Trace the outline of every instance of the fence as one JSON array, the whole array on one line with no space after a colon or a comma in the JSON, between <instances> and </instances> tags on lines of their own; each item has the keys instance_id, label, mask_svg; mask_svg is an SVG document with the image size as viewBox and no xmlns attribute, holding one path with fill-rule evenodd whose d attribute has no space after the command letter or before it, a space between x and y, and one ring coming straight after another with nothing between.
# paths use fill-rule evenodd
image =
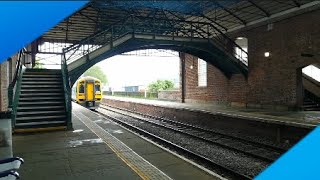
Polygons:
<instances>
[{"instance_id":1,"label":"fence","mask_svg":"<svg viewBox=\"0 0 320 180\"><path fill-rule=\"evenodd\" d=\"M109 91L103 91L103 95L116 96L126 97L143 98L154 99L158 98L158 93L148 92L144 93L146 92L121 92L115 91L113 92Z\"/></svg>"}]
</instances>

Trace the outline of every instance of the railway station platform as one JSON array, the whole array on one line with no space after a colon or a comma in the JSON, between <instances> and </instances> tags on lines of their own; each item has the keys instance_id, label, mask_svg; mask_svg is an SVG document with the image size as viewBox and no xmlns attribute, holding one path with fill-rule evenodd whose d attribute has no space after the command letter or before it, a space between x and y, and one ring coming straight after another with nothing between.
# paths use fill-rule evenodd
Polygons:
<instances>
[{"instance_id":1,"label":"railway station platform","mask_svg":"<svg viewBox=\"0 0 320 180\"><path fill-rule=\"evenodd\" d=\"M121 127L93 111L84 108L78 104L72 103L73 109L72 115L74 131L61 131L32 134L15 134L13 137L13 152L14 156L23 157L25 161L24 165L19 169L20 176L25 180L55 180L59 179L70 180L81 180L124 179L216 179L220 179L219 176L195 166L186 160L181 159L179 156L171 153L141 137Z\"/></svg>"},{"instance_id":2,"label":"railway station platform","mask_svg":"<svg viewBox=\"0 0 320 180\"><path fill-rule=\"evenodd\" d=\"M195 111L207 113L220 114L236 117L244 117L248 119L257 120L267 122L299 126L314 127L320 123L320 111L277 111L265 109L241 108L227 106L214 104L210 103L185 103L170 101L158 100L142 99L122 97L108 96L104 96L105 101L111 100L114 101L128 102L161 107L184 110L189 111Z\"/></svg>"},{"instance_id":3,"label":"railway station platform","mask_svg":"<svg viewBox=\"0 0 320 180\"><path fill-rule=\"evenodd\" d=\"M277 111L257 109L236 108L206 103L185 103L166 101L129 98L109 96L105 96L101 105L109 106L132 112L180 122L206 129L228 134L246 139L250 139L253 141L263 141L265 144L282 147L288 149L293 146L314 129L320 123L320 112L314 111L303 112L293 111Z\"/></svg>"}]
</instances>

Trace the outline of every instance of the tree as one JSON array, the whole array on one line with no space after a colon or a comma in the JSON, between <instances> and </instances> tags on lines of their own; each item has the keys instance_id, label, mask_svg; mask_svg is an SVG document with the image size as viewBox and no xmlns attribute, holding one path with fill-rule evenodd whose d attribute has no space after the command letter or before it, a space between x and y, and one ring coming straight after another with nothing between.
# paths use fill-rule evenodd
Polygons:
<instances>
[{"instance_id":1,"label":"tree","mask_svg":"<svg viewBox=\"0 0 320 180\"><path fill-rule=\"evenodd\" d=\"M43 63L42 65L39 59L36 59L35 62L35 64L34 68L39 69L43 69L44 68L43 65Z\"/></svg>"},{"instance_id":2,"label":"tree","mask_svg":"<svg viewBox=\"0 0 320 180\"><path fill-rule=\"evenodd\" d=\"M152 83L148 85L148 88L150 92L157 92L161 90L165 90L172 89L174 87L174 83L172 81L166 80L158 80L154 82L152 82Z\"/></svg>"},{"instance_id":3,"label":"tree","mask_svg":"<svg viewBox=\"0 0 320 180\"><path fill-rule=\"evenodd\" d=\"M107 76L105 74L100 67L95 65L95 66L92 67L86 71L83 75L85 76L89 76L94 77L100 80L103 84L107 84L108 82Z\"/></svg>"}]
</instances>

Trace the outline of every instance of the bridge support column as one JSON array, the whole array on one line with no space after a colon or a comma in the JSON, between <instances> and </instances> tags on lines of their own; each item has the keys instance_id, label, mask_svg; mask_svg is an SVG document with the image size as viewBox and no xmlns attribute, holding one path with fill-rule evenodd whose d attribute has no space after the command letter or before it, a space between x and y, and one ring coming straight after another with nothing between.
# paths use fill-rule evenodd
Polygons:
<instances>
[{"instance_id":1,"label":"bridge support column","mask_svg":"<svg viewBox=\"0 0 320 180\"><path fill-rule=\"evenodd\" d=\"M181 70L181 102L184 103L185 103L185 97L186 87L185 83L186 85L185 74L186 71L185 66L185 53L181 53L180 51L179 56L180 56Z\"/></svg>"},{"instance_id":2,"label":"bridge support column","mask_svg":"<svg viewBox=\"0 0 320 180\"><path fill-rule=\"evenodd\" d=\"M296 77L297 75L296 80L297 81L296 88L296 108L299 109L302 107L304 98L304 89L302 81L302 68L298 68L296 71Z\"/></svg>"}]
</instances>

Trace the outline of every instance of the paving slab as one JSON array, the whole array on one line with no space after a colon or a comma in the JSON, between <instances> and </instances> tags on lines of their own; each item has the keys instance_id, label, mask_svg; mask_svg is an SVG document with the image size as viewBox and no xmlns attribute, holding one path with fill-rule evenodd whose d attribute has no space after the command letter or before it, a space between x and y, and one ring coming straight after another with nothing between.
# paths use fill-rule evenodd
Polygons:
<instances>
[{"instance_id":1,"label":"paving slab","mask_svg":"<svg viewBox=\"0 0 320 180\"><path fill-rule=\"evenodd\" d=\"M174 179L221 179L208 173L171 153L169 153L165 150L157 145L146 140L140 136L122 127L108 119L100 115L95 112L91 112L87 110L82 110L80 115L89 117L93 119L97 119L97 117L101 117L99 121L94 121L97 125L103 129L108 132L121 141L129 147L135 152L153 165L158 168L170 177ZM185 173L180 170L175 169L175 165L180 165L176 167L185 167L184 171L188 171L193 173ZM169 167L170 165L171 171L164 167ZM73 104L74 108L78 106ZM111 123L103 123L105 122L113 122ZM128 153L127 151L122 153Z\"/></svg>"}]
</instances>

